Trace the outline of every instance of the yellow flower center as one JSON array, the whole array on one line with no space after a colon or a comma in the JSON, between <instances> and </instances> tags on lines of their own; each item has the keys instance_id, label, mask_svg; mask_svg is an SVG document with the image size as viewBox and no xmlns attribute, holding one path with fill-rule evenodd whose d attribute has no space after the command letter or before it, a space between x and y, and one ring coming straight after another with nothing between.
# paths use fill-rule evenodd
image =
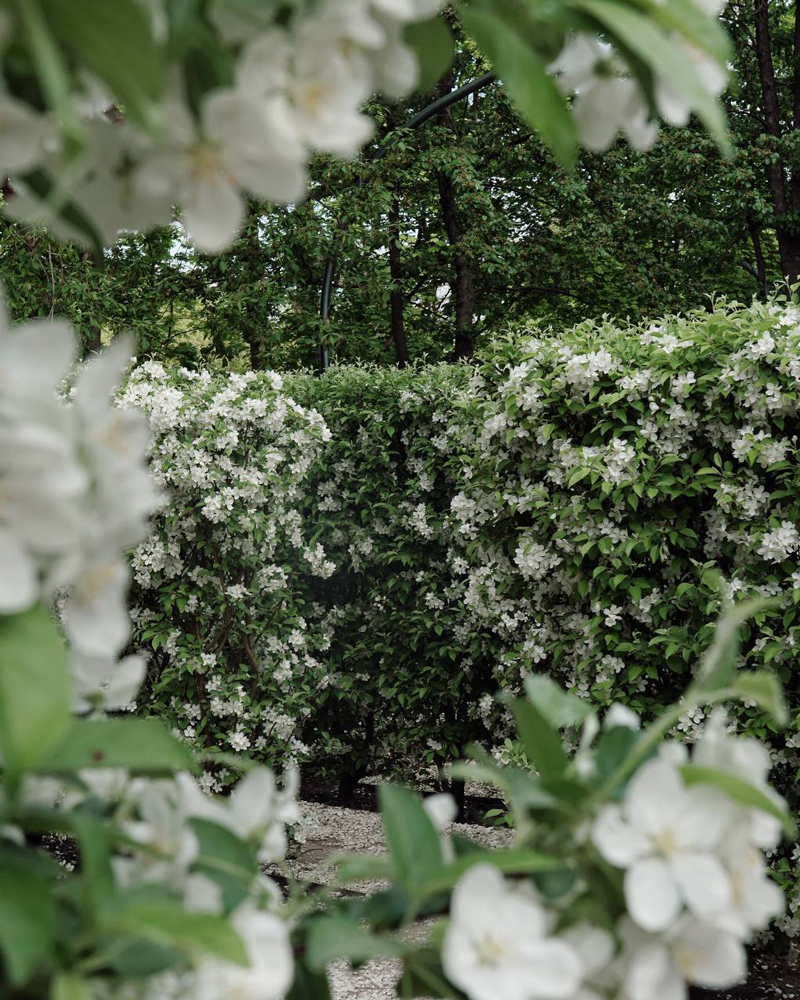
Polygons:
<instances>
[{"instance_id":1,"label":"yellow flower center","mask_svg":"<svg viewBox=\"0 0 800 1000\"><path fill-rule=\"evenodd\" d=\"M487 934L476 942L476 956L477 960L480 965L489 966L497 965L506 955L507 951L502 941Z\"/></svg>"}]
</instances>

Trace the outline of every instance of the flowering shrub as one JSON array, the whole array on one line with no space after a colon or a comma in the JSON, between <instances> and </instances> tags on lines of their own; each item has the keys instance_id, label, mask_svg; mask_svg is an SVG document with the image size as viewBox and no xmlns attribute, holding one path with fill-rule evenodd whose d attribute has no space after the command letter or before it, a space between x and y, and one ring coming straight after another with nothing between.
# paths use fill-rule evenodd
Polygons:
<instances>
[{"instance_id":1,"label":"flowering shrub","mask_svg":"<svg viewBox=\"0 0 800 1000\"><path fill-rule=\"evenodd\" d=\"M680 743L661 741L683 714L738 700L757 707L780 727L787 718L780 682L768 671L737 672L738 626L762 605L741 603L723 618L681 704L666 709L643 733L632 710L615 705L600 722L590 704L539 673L526 676L524 698L504 699L534 772L501 765L476 747L477 763L454 766L453 773L496 783L510 802L518 832L514 848L490 852L442 830L455 805L383 785L381 801L389 858L341 858L339 885L324 893L282 895L261 867L284 857L286 824L298 818L293 785L278 792L272 772L241 759L247 773L226 798L205 794L194 755L156 720L109 716L135 696L143 672L140 660L116 660L128 635L120 546L140 538L159 498L145 469L146 429L139 405L164 432L151 449L151 462L188 508L163 515L163 532L182 521L200 553L191 582L200 585L219 567L198 598L197 668L180 662L178 641L169 655L179 661L167 685L203 671L204 624L231 632L248 610L248 589L261 583L239 567L272 551L277 536L259 510L271 471L280 471L275 504L292 501L326 433L320 416L286 400L274 378L264 396L252 394L253 378L234 376L218 388L205 376L182 376L195 395L148 381L164 376L156 366L133 375L116 408L109 399L126 361L122 343L81 370L66 401L55 392L75 349L70 332L57 324L0 332L0 430L7 445L0 454L3 487L0 648L0 988L4 995L85 999L95 996L268 1000L331 997L324 972L331 961L389 955L402 960L399 996L589 998L686 998L688 984L724 989L746 976L745 944L783 910L783 896L765 870L763 854L794 828L783 800L767 783L770 757L758 741L731 735L724 714L712 714L691 757ZM185 537L168 545L143 540L135 556L139 573L166 574L155 594L163 596ZM304 544L297 516L276 506L274 514L288 526L288 542L322 577L333 573L323 550ZM389 888L367 899L339 894L338 887L365 876L389 879ZM229 511L252 545L206 533L198 517L215 524ZM257 651L270 637L244 623L236 641ZM402 932L422 916L438 918L422 943ZM251 722L243 690L232 713ZM48 846L59 839L69 855L59 864ZM46 605L56 599L64 636ZM54 348L47 364L37 366L43 347ZM216 447L213 463L195 442ZM277 446L297 448L294 460Z\"/></svg>"},{"instance_id":2,"label":"flowering shrub","mask_svg":"<svg viewBox=\"0 0 800 1000\"><path fill-rule=\"evenodd\" d=\"M330 678L320 655L330 641L325 626L307 623L304 596L297 581L334 571L320 544L309 541L301 511L309 470L330 434L318 413L301 407L282 392L279 376L233 375L223 378L186 372L172 378L156 363L147 363L134 372L118 402L124 413L143 408L156 435L150 461L157 481L171 495L171 504L157 518L158 531L137 548L132 561L138 603L132 611L137 640L152 649L146 701L151 711L168 715L191 744L238 752L250 750L268 759L300 759L308 752L301 740L303 725L312 705L321 703ZM219 790L227 775L207 774L200 780L207 790ZM318 748L327 752L331 749L322 739Z\"/></svg>"},{"instance_id":3,"label":"flowering shrub","mask_svg":"<svg viewBox=\"0 0 800 1000\"><path fill-rule=\"evenodd\" d=\"M213 379L140 368L123 396L126 405L142 400L157 433L156 463L175 500L159 517L157 535L135 554L137 646L156 646L147 705L168 716L197 748L246 749L269 760L288 749L337 775L408 769L454 760L473 739L501 751L511 718L493 692L519 690L526 674L544 671L596 706L620 702L648 717L676 698L710 640L709 619L727 599L775 598L745 626L741 665L775 672L798 705L792 658L798 635L797 523L796 412L800 374L800 315L778 303L746 307L718 303L715 309L642 329L585 324L555 338L540 330L518 331L492 345L479 369L446 365L412 371L336 368L322 378L288 375L281 390L269 375ZM735 716L748 734L769 739L782 786L790 790L799 762L797 717L789 734L780 736L757 705L744 705ZM706 724L704 709L695 707L677 720L674 733L693 741ZM292 415L284 428L250 410L256 400ZM797 856L775 862L787 885L796 885ZM256 488L237 477L255 466L267 478ZM208 578L211 555L224 567L224 580ZM227 779L217 766L203 780L210 788Z\"/></svg>"}]
</instances>

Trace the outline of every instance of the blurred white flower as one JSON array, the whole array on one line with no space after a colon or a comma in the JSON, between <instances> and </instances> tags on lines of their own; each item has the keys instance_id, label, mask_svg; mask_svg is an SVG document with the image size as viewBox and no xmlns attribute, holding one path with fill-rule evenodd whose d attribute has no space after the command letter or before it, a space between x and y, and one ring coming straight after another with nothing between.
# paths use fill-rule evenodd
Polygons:
<instances>
[{"instance_id":1,"label":"blurred white flower","mask_svg":"<svg viewBox=\"0 0 800 1000\"><path fill-rule=\"evenodd\" d=\"M659 757L645 764L629 783L622 806L610 805L603 808L592 827L592 840L603 857L613 865L626 869L624 888L628 911L637 924L648 931L663 931L677 920L684 904L698 917L715 915L731 903L731 888L718 853L733 812L730 802L712 787L702 786L685 787L675 763Z\"/></svg>"},{"instance_id":2,"label":"blurred white flower","mask_svg":"<svg viewBox=\"0 0 800 1000\"><path fill-rule=\"evenodd\" d=\"M87 656L75 653L72 659L73 693L73 711L80 713L94 710L113 711L125 708L134 700L145 677L146 663L140 656L129 656L117 663L110 657Z\"/></svg>"},{"instance_id":3,"label":"blurred white flower","mask_svg":"<svg viewBox=\"0 0 800 1000\"><path fill-rule=\"evenodd\" d=\"M687 984L713 989L729 988L743 981L747 970L746 954L742 943L734 936L690 918L685 918L669 933L657 938L637 935L629 931L626 935L628 951L624 976L624 1000L688 1000Z\"/></svg>"},{"instance_id":4,"label":"blurred white flower","mask_svg":"<svg viewBox=\"0 0 800 1000\"><path fill-rule=\"evenodd\" d=\"M464 875L454 889L451 902L451 915L442 950L443 967L448 978L472 1000L528 1000L569 998L575 996L581 980L582 966L575 949L562 940L548 936L548 915L536 898L522 887L513 887L491 864L476 864Z\"/></svg>"},{"instance_id":5,"label":"blurred white flower","mask_svg":"<svg viewBox=\"0 0 800 1000\"><path fill-rule=\"evenodd\" d=\"M218 960L208 960L201 964L193 985L193 995L199 1000L277 1000L284 997L292 982L294 962L287 924L274 914L261 911L246 903L239 907L229 919L244 944L250 964L245 967Z\"/></svg>"},{"instance_id":6,"label":"blurred white flower","mask_svg":"<svg viewBox=\"0 0 800 1000\"><path fill-rule=\"evenodd\" d=\"M632 146L637 149L647 149L654 141L658 131L657 123L650 120L649 112L635 80L621 74L623 67L621 61L608 44L600 41L593 35L579 33L568 40L559 56L549 67L550 72L556 74L556 83L564 95L575 94L572 111L576 123L581 144L592 151L603 151L611 145L619 131L623 132Z\"/></svg>"}]
</instances>

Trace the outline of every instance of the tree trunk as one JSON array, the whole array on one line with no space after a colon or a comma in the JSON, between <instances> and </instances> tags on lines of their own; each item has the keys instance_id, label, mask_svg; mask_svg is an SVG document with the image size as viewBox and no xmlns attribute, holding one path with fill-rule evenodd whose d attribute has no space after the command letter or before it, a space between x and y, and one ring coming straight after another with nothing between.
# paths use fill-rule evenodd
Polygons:
<instances>
[{"instance_id":1,"label":"tree trunk","mask_svg":"<svg viewBox=\"0 0 800 1000\"><path fill-rule=\"evenodd\" d=\"M401 221L399 195L396 189L393 194L388 216L390 230L389 259L391 283L390 298L391 320L391 333L394 344L397 364L399 368L406 367L410 363L404 324L404 298L401 284L402 274L401 252L399 240Z\"/></svg>"},{"instance_id":2,"label":"tree trunk","mask_svg":"<svg viewBox=\"0 0 800 1000\"><path fill-rule=\"evenodd\" d=\"M760 231L754 216L750 213L747 214L748 228L753 246L754 254L756 261L756 274L759 287L759 293L762 300L767 300L766 268L764 255L760 237Z\"/></svg>"},{"instance_id":3,"label":"tree trunk","mask_svg":"<svg viewBox=\"0 0 800 1000\"><path fill-rule=\"evenodd\" d=\"M800 239L792 233L787 225L790 208L787 192L786 172L782 157L767 163L766 172L775 219L775 225L782 273L790 285L800 278ZM780 117L780 109L772 54L769 18L769 0L754 0L754 8L756 35L756 50L762 94L765 132L776 139L780 139L782 133ZM794 113L800 112L798 89L794 90ZM796 88L800 85L800 80L794 79ZM795 185L793 180L792 187L793 197ZM796 32L800 30L796 20ZM795 75L799 71L795 64Z\"/></svg>"},{"instance_id":4,"label":"tree trunk","mask_svg":"<svg viewBox=\"0 0 800 1000\"><path fill-rule=\"evenodd\" d=\"M455 329L453 359L471 358L473 352L474 321L475 313L475 272L473 263L463 249L464 235L459 214L455 187L452 177L443 171L436 171L442 216L449 243L453 249L454 279L450 282L455 304ZM449 108L438 112L437 121L439 125L454 130ZM436 96L442 96L452 88L452 71L443 78Z\"/></svg>"}]
</instances>

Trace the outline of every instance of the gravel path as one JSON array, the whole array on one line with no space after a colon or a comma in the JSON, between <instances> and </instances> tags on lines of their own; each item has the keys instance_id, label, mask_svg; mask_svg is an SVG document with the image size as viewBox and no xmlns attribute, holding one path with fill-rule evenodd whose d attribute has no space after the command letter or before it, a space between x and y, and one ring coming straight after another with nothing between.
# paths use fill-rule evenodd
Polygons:
<instances>
[{"instance_id":1,"label":"gravel path","mask_svg":"<svg viewBox=\"0 0 800 1000\"><path fill-rule=\"evenodd\" d=\"M358 852L381 855L386 853L380 815L373 813L307 802L301 802L305 842L288 866L295 876L321 884L329 884L335 873L328 860L331 855L347 852ZM395 1000L394 984L399 976L401 965L395 960L381 959L367 963L355 972L346 961L331 964L329 971L333 1000ZM454 824L447 829L489 847L507 846L512 840L512 831L464 824ZM381 889L385 883L370 881L350 884L349 890L367 893ZM423 921L412 932L424 937L427 925Z\"/></svg>"}]
</instances>

